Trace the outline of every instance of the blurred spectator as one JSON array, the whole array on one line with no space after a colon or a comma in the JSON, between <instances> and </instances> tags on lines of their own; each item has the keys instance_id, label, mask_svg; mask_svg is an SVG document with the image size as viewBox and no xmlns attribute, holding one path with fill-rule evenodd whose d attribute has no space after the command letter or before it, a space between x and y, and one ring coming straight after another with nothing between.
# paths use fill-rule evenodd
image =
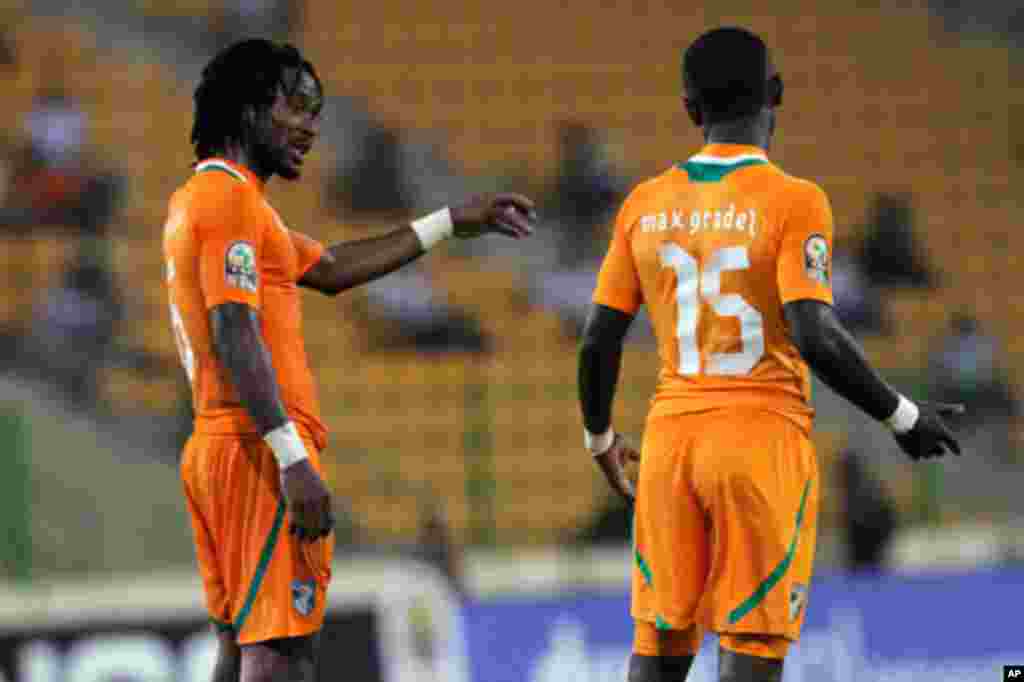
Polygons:
<instances>
[{"instance_id":1,"label":"blurred spectator","mask_svg":"<svg viewBox=\"0 0 1024 682\"><path fill-rule=\"evenodd\" d=\"M832 281L835 307L838 317L852 333L882 333L888 330L889 325L885 315L882 298L878 290L874 287L856 259L837 247L833 262Z\"/></svg>"},{"instance_id":2,"label":"blurred spectator","mask_svg":"<svg viewBox=\"0 0 1024 682\"><path fill-rule=\"evenodd\" d=\"M619 545L629 543L631 539L632 527L632 516L631 509L621 497L617 495L608 494L592 519L576 532L573 539L576 544Z\"/></svg>"},{"instance_id":3,"label":"blurred spectator","mask_svg":"<svg viewBox=\"0 0 1024 682\"><path fill-rule=\"evenodd\" d=\"M7 33L0 33L0 72L4 72L13 73L17 71L18 63L17 54L13 42Z\"/></svg>"},{"instance_id":4,"label":"blurred spectator","mask_svg":"<svg viewBox=\"0 0 1024 682\"><path fill-rule=\"evenodd\" d=\"M30 347L27 354L34 357L37 368L66 391L73 404L82 408L94 405L98 395L98 370L103 366L118 324L122 317L122 299L111 274L100 258L82 248L65 271L60 284L43 292L30 334Z\"/></svg>"},{"instance_id":5,"label":"blurred spectator","mask_svg":"<svg viewBox=\"0 0 1024 682\"><path fill-rule=\"evenodd\" d=\"M287 40L293 31L299 24L300 6L299 0L225 0L220 10L212 18L216 44L219 48L247 38L257 37L273 40Z\"/></svg>"},{"instance_id":6,"label":"blurred spectator","mask_svg":"<svg viewBox=\"0 0 1024 682\"><path fill-rule=\"evenodd\" d=\"M123 190L123 179L95 166L85 153L87 118L76 102L60 88L44 91L27 117L25 125L29 140L28 145L13 155L8 166L10 177L7 191L0 209L0 223L15 231L22 231L44 224L74 227L87 236L101 236L115 212Z\"/></svg>"},{"instance_id":7,"label":"blurred spectator","mask_svg":"<svg viewBox=\"0 0 1024 682\"><path fill-rule=\"evenodd\" d=\"M850 570L878 569L883 566L890 541L897 526L896 512L894 503L879 481L871 472L860 453L850 448L840 453L838 472L840 486L843 491L844 528L847 566Z\"/></svg>"},{"instance_id":8,"label":"blurred spectator","mask_svg":"<svg viewBox=\"0 0 1024 682\"><path fill-rule=\"evenodd\" d=\"M420 525L414 557L438 568L447 579L454 590L461 595L466 594L462 549L454 540L442 506L438 501L420 506Z\"/></svg>"},{"instance_id":9,"label":"blurred spectator","mask_svg":"<svg viewBox=\"0 0 1024 682\"><path fill-rule=\"evenodd\" d=\"M554 187L554 201L562 228L558 233L562 267L573 268L585 263L590 265L601 256L605 242L605 230L625 192L625 183L614 171L599 132L585 123L568 119L559 124L559 168Z\"/></svg>"},{"instance_id":10,"label":"blurred spectator","mask_svg":"<svg viewBox=\"0 0 1024 682\"><path fill-rule=\"evenodd\" d=\"M555 252L557 258L549 259L550 267L531 279L531 302L558 314L570 336L578 336L586 317L598 270L608 242L614 215L625 192L625 183L613 168L600 132L576 119L559 122L559 166L550 203L553 209L552 224L544 226L532 240L534 246Z\"/></svg>"},{"instance_id":11,"label":"blurred spectator","mask_svg":"<svg viewBox=\"0 0 1024 682\"><path fill-rule=\"evenodd\" d=\"M914 236L911 197L906 195L877 194L868 223L862 230L866 236L860 254L860 264L874 286L897 286L928 287L935 285L935 275L928 267Z\"/></svg>"},{"instance_id":12,"label":"blurred spectator","mask_svg":"<svg viewBox=\"0 0 1024 682\"><path fill-rule=\"evenodd\" d=\"M466 312L441 301L423 263L415 263L365 285L364 289L372 309L371 315L386 323L386 332L373 341L374 350L415 349L422 352L487 352L492 344L476 319Z\"/></svg>"},{"instance_id":13,"label":"blurred spectator","mask_svg":"<svg viewBox=\"0 0 1024 682\"><path fill-rule=\"evenodd\" d=\"M368 127L351 152L350 160L337 166L327 188L328 199L338 212L367 213L383 213L409 211L413 205L403 150L403 140L399 131L375 124Z\"/></svg>"},{"instance_id":14,"label":"blurred spectator","mask_svg":"<svg viewBox=\"0 0 1024 682\"><path fill-rule=\"evenodd\" d=\"M955 420L959 426L973 426L991 419L1015 418L1018 413L1017 401L1009 382L1003 375L1000 345L996 339L981 330L978 320L969 314L961 312L951 318L948 334L938 342L929 359L929 375L933 383L931 395L937 400L951 402L964 402L968 408L964 416Z\"/></svg>"}]
</instances>

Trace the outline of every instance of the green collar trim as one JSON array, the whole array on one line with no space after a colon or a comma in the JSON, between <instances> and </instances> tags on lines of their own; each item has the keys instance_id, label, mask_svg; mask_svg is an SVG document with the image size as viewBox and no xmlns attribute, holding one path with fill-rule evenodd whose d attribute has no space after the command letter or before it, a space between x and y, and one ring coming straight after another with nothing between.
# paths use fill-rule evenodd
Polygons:
<instances>
[{"instance_id":1,"label":"green collar trim","mask_svg":"<svg viewBox=\"0 0 1024 682\"><path fill-rule=\"evenodd\" d=\"M736 170L747 167L766 164L767 160L762 157L734 157L734 159L718 159L710 161L713 157L697 156L684 163L677 164L677 167L687 173L691 182L715 182L719 181L728 174Z\"/></svg>"},{"instance_id":2,"label":"green collar trim","mask_svg":"<svg viewBox=\"0 0 1024 682\"><path fill-rule=\"evenodd\" d=\"M217 170L225 172L241 182L247 182L245 176L225 162L214 159L208 160L198 163L194 172L199 173L211 170Z\"/></svg>"}]
</instances>

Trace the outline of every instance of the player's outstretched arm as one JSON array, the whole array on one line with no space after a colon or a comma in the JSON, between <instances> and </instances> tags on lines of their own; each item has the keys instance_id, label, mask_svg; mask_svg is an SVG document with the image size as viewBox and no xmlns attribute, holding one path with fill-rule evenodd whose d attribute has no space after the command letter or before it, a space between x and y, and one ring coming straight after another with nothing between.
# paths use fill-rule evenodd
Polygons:
<instances>
[{"instance_id":1,"label":"player's outstretched arm","mask_svg":"<svg viewBox=\"0 0 1024 682\"><path fill-rule=\"evenodd\" d=\"M832 306L819 300L803 299L785 304L784 311L791 337L804 359L819 378L840 395L871 416L889 425L902 449L913 459L941 456L950 451L960 455L960 445L941 419L963 411L963 406L924 402L914 403L899 394L870 365L859 345L837 318Z\"/></svg>"},{"instance_id":2,"label":"player's outstretched arm","mask_svg":"<svg viewBox=\"0 0 1024 682\"><path fill-rule=\"evenodd\" d=\"M293 423L289 419L281 398L270 355L264 343L257 311L244 303L227 302L210 309L209 317L213 347L218 359L229 375L242 403L263 437L273 450L280 466L282 490L288 504L292 522L291 532L303 539L314 540L328 534L334 526L329 493L321 478L311 465L304 445Z\"/></svg>"},{"instance_id":3,"label":"player's outstretched arm","mask_svg":"<svg viewBox=\"0 0 1024 682\"><path fill-rule=\"evenodd\" d=\"M596 303L591 309L584 327L579 355L578 378L578 393L585 429L585 442L613 490L629 502L634 498L634 488L624 468L629 464L638 461L639 455L621 435L615 433L611 426L611 410L620 370L623 341L634 318L630 315Z\"/></svg>"},{"instance_id":4,"label":"player's outstretched arm","mask_svg":"<svg viewBox=\"0 0 1024 682\"><path fill-rule=\"evenodd\" d=\"M518 239L531 234L536 220L533 201L523 196L509 193L480 195L460 205L444 209L379 237L336 244L328 248L321 259L304 274L298 284L332 295L381 277L416 259L438 243L449 237L468 239L491 233L495 233Z\"/></svg>"}]
</instances>

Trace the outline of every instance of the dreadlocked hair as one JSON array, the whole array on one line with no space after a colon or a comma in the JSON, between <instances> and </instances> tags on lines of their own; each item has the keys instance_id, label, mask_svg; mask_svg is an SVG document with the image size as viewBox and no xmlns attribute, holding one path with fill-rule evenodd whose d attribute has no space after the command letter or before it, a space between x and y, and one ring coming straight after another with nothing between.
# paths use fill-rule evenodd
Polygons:
<instances>
[{"instance_id":1,"label":"dreadlocked hair","mask_svg":"<svg viewBox=\"0 0 1024 682\"><path fill-rule=\"evenodd\" d=\"M245 110L250 107L257 112L265 111L271 106L279 90L289 96L298 85L303 72L308 73L316 83L318 90L322 93L322 84L312 64L303 58L298 49L289 44L279 44L263 39L248 39L236 43L219 52L203 70L201 80L194 93L195 115L190 138L198 161L222 153L229 141L242 141L245 133Z\"/></svg>"}]
</instances>

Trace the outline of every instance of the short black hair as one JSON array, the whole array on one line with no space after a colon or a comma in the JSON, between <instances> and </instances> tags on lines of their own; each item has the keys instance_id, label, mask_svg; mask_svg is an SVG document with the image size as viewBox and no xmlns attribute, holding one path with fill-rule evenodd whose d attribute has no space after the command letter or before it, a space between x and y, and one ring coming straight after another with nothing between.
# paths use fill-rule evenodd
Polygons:
<instances>
[{"instance_id":1,"label":"short black hair","mask_svg":"<svg viewBox=\"0 0 1024 682\"><path fill-rule=\"evenodd\" d=\"M761 38L746 29L735 27L720 27L702 34L684 52L682 66L684 82L691 93L695 95L706 125L756 114L766 102L767 88L768 49Z\"/></svg>"},{"instance_id":2,"label":"short black hair","mask_svg":"<svg viewBox=\"0 0 1024 682\"><path fill-rule=\"evenodd\" d=\"M308 73L315 81L322 100L323 86L312 64L303 57L297 48L289 44L279 44L265 39L248 39L233 44L219 52L203 70L201 80L194 93L195 113L191 137L197 159L202 160L221 152L230 140L242 140L245 108L250 106L260 112L271 106L280 88L288 95L298 86L303 72Z\"/></svg>"}]
</instances>

